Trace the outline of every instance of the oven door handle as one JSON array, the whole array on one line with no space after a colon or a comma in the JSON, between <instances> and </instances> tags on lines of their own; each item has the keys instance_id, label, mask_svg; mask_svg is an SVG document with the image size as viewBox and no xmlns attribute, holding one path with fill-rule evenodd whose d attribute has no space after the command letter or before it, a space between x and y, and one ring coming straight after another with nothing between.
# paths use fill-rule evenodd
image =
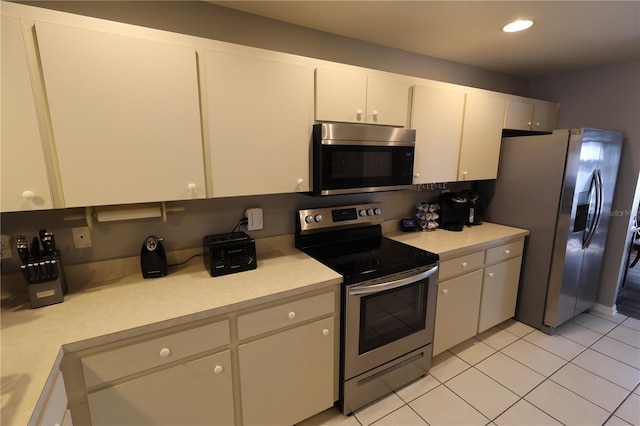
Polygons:
<instances>
[{"instance_id":1,"label":"oven door handle","mask_svg":"<svg viewBox=\"0 0 640 426\"><path fill-rule=\"evenodd\" d=\"M356 286L351 287L348 292L350 296L355 296L375 293L404 286L427 278L435 274L438 270L438 266L435 266L430 269L419 274L397 280L379 284Z\"/></svg>"}]
</instances>

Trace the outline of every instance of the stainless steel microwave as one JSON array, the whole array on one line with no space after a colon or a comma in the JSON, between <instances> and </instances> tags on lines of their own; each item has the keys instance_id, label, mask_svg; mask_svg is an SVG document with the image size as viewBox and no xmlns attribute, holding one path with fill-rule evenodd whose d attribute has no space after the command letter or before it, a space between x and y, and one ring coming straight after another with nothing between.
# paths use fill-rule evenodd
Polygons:
<instances>
[{"instance_id":1,"label":"stainless steel microwave","mask_svg":"<svg viewBox=\"0 0 640 426\"><path fill-rule=\"evenodd\" d=\"M411 129L361 124L337 123L322 123L313 125L313 156L312 160L313 178L313 195L332 195L408 189L412 188L415 145L415 130Z\"/></svg>"}]
</instances>

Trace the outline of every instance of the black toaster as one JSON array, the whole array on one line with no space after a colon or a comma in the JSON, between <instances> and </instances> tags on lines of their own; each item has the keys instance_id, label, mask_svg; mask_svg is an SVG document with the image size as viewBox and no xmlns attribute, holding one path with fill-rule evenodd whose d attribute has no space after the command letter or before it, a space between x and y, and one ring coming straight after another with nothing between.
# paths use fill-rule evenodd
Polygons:
<instances>
[{"instance_id":1,"label":"black toaster","mask_svg":"<svg viewBox=\"0 0 640 426\"><path fill-rule=\"evenodd\" d=\"M257 263L255 245L255 240L250 237L244 232L234 232L222 234L210 235L203 237L204 259L204 263L210 275L214 277L249 270L256 269Z\"/></svg>"}]
</instances>

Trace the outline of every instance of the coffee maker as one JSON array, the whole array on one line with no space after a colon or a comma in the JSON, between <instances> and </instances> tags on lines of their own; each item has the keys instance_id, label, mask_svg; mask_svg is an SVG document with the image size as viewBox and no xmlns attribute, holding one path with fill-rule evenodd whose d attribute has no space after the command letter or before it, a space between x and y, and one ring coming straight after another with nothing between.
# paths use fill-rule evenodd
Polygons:
<instances>
[{"instance_id":1,"label":"coffee maker","mask_svg":"<svg viewBox=\"0 0 640 426\"><path fill-rule=\"evenodd\" d=\"M467 223L469 218L468 214L467 199L461 194L457 192L447 192L440 195L440 202L442 210L440 217L440 228L451 231L462 231L464 227Z\"/></svg>"},{"instance_id":2,"label":"coffee maker","mask_svg":"<svg viewBox=\"0 0 640 426\"><path fill-rule=\"evenodd\" d=\"M142 246L140 259L143 278L153 278L165 276L167 275L167 263L165 251L162 244L163 239L155 236L148 236L145 240Z\"/></svg>"},{"instance_id":3,"label":"coffee maker","mask_svg":"<svg viewBox=\"0 0 640 426\"><path fill-rule=\"evenodd\" d=\"M465 223L469 226L473 226L482 224L485 209L483 200L479 192L475 190L461 190L461 195L465 197L467 201L467 212L468 210L467 223Z\"/></svg>"}]
</instances>

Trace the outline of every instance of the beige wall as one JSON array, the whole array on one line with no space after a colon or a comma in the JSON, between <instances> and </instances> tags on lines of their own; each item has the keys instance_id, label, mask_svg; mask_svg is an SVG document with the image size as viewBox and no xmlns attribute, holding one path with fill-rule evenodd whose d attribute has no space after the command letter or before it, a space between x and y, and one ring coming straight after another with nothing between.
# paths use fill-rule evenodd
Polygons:
<instances>
[{"instance_id":1,"label":"beige wall","mask_svg":"<svg viewBox=\"0 0 640 426\"><path fill-rule=\"evenodd\" d=\"M612 208L615 213L611 216L597 303L609 307L614 306L618 287L622 279L627 255L627 231L631 217L630 212L635 211L634 198L640 167L640 61L639 60L588 69L535 79L531 81L530 96L557 101L561 104L558 124L559 128L591 127L622 131L624 135L622 154Z\"/></svg>"}]
</instances>

